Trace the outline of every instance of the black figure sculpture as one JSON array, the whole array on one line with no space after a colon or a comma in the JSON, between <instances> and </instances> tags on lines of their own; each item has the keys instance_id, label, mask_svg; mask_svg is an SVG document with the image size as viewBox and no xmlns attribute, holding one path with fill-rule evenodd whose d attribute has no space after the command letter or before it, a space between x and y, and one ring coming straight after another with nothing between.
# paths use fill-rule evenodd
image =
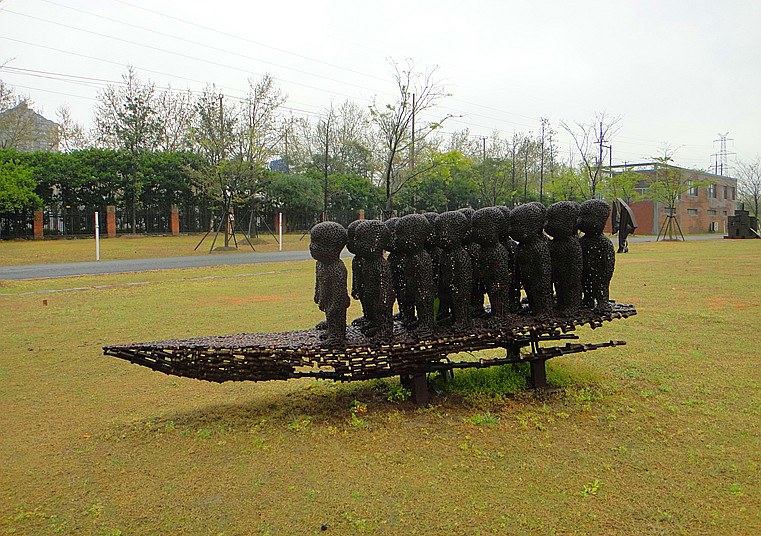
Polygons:
<instances>
[{"instance_id":1,"label":"black figure sculpture","mask_svg":"<svg viewBox=\"0 0 761 536\"><path fill-rule=\"evenodd\" d=\"M427 219L430 224L431 232L425 244L425 250L430 254L432 265L433 285L435 296L436 298L438 295L438 290L440 286L440 261L442 252L441 247L437 244L435 230L435 222L438 217L438 213L434 212L427 212L422 215Z\"/></svg>"},{"instance_id":2,"label":"black figure sculpture","mask_svg":"<svg viewBox=\"0 0 761 536\"><path fill-rule=\"evenodd\" d=\"M599 313L609 312L611 308L609 301L609 287L615 265L615 249L611 241L603 233L604 228L611 211L610 206L602 200L587 200L580 205L580 211L578 227L584 234L580 239L583 255L583 270L582 274L583 298L583 304Z\"/></svg>"},{"instance_id":3,"label":"black figure sculpture","mask_svg":"<svg viewBox=\"0 0 761 536\"><path fill-rule=\"evenodd\" d=\"M385 340L393 334L393 314L394 294L391 273L388 261L384 258L383 254L392 238L387 226L377 220L365 220L355 228L354 246L357 256L361 258L361 272L362 289L360 297L365 315L366 323L361 329L368 336L376 335Z\"/></svg>"},{"instance_id":4,"label":"black figure sculpture","mask_svg":"<svg viewBox=\"0 0 761 536\"><path fill-rule=\"evenodd\" d=\"M361 299L362 288L363 284L362 279L362 257L358 255L354 246L354 237L357 226L365 220L354 220L347 226L347 242L346 249L354 255L352 262L352 283L350 295L356 300L359 300L362 306L363 316L357 318L352 321L353 325L361 326L365 324L367 316L364 303Z\"/></svg>"},{"instance_id":5,"label":"black figure sculpture","mask_svg":"<svg viewBox=\"0 0 761 536\"><path fill-rule=\"evenodd\" d=\"M480 276L480 264L481 246L474 240L472 234L471 221L475 210L469 207L458 209L467 217L468 226L465 237L463 241L463 246L470 256L473 275L472 276L471 303L471 313L473 317L481 317L485 315L484 302L485 289Z\"/></svg>"},{"instance_id":6,"label":"black figure sculpture","mask_svg":"<svg viewBox=\"0 0 761 536\"><path fill-rule=\"evenodd\" d=\"M481 247L479 272L481 280L489 297L492 317L501 321L517 310L518 303L510 303L511 294L510 290L513 283L510 265L509 253L499 240L500 234L504 227L505 216L497 207L487 207L476 211L472 217L472 237Z\"/></svg>"},{"instance_id":7,"label":"black figure sculpture","mask_svg":"<svg viewBox=\"0 0 761 536\"><path fill-rule=\"evenodd\" d=\"M543 229L546 209L542 210L538 203L528 203L517 207L511 212L510 223L510 234L518 243L516 258L522 284L527 296L531 312L540 316L550 315L552 302L551 263L548 241L543 234Z\"/></svg>"},{"instance_id":8,"label":"black figure sculpture","mask_svg":"<svg viewBox=\"0 0 761 536\"><path fill-rule=\"evenodd\" d=\"M509 261L510 271L512 275L512 284L510 290L510 303L516 305L516 312L519 307L521 296L521 291L520 272L516 262L517 246L517 242L509 236L511 212L507 206L497 206L504 216L503 222L503 226L500 232L500 241L509 253Z\"/></svg>"},{"instance_id":9,"label":"black figure sculpture","mask_svg":"<svg viewBox=\"0 0 761 536\"><path fill-rule=\"evenodd\" d=\"M340 258L340 254L347 242L347 230L337 222L324 222L315 226L311 231L310 254L316 261L316 281L314 301L325 314L327 323L327 331L322 337L327 338L329 346L340 346L344 344L346 333L346 311L350 304L350 300L347 290L347 270Z\"/></svg>"},{"instance_id":10,"label":"black figure sculpture","mask_svg":"<svg viewBox=\"0 0 761 536\"><path fill-rule=\"evenodd\" d=\"M389 253L387 258L390 267L392 278L392 283L396 300L399 308L398 318L404 327L411 327L416 321L414 313L414 300L411 299L407 287L404 269L404 254L400 248L398 239L395 232L396 225L399 221L399 217L392 217L384 222L392 236L386 249Z\"/></svg>"},{"instance_id":11,"label":"black figure sculpture","mask_svg":"<svg viewBox=\"0 0 761 536\"><path fill-rule=\"evenodd\" d=\"M472 269L470 257L463 247L462 243L468 227L467 217L459 211L449 211L441 214L436 218L435 227L436 240L441 249L439 297L439 318L450 317L456 326L470 326L471 322L470 294L472 286Z\"/></svg>"},{"instance_id":12,"label":"black figure sculpture","mask_svg":"<svg viewBox=\"0 0 761 536\"><path fill-rule=\"evenodd\" d=\"M619 237L619 245L617 253L628 253L628 235L632 234L638 226L633 212L627 203L622 198L617 198L612 207L612 234L618 233Z\"/></svg>"},{"instance_id":13,"label":"black figure sculpture","mask_svg":"<svg viewBox=\"0 0 761 536\"><path fill-rule=\"evenodd\" d=\"M426 252L424 247L431 230L430 222L421 214L410 214L400 218L396 224L394 231L396 245L404 255L404 269L406 285L406 289L417 313L418 325L418 335L422 338L431 337L433 325L435 291L433 287L432 265L430 255Z\"/></svg>"},{"instance_id":14,"label":"black figure sculpture","mask_svg":"<svg viewBox=\"0 0 761 536\"><path fill-rule=\"evenodd\" d=\"M561 201L550 206L547 212L547 222L545 228L546 233L554 238L549 243L552 271L552 280L555 290L557 307L562 312L569 315L575 314L581 305L582 295L582 278L583 260L582 251L577 234L577 226L579 214L579 204L571 201Z\"/></svg>"}]
</instances>

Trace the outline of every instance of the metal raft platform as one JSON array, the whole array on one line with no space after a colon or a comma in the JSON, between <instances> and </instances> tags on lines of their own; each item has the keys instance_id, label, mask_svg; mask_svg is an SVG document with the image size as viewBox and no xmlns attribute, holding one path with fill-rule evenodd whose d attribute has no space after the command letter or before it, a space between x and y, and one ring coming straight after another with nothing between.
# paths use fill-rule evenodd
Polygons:
<instances>
[{"instance_id":1,"label":"metal raft platform","mask_svg":"<svg viewBox=\"0 0 761 536\"><path fill-rule=\"evenodd\" d=\"M281 380L303 377L313 377L345 381L387 377L399 375L419 378L428 372L475 367L486 367L508 363L531 362L534 387L545 387L544 364L548 358L626 344L615 340L595 344L567 343L563 345L541 346L548 342L579 339L572 331L581 326L599 327L605 322L637 315L633 305L611 303L611 311L603 314L582 308L573 318L558 316L542 319L529 315L517 315L500 323L487 319L475 319L467 330L436 327L432 337L423 340L416 338L414 331L406 332L397 323L394 336L386 343L367 338L355 327L348 326L345 346L330 348L320 337L322 332L316 329L270 333L245 333L105 346L104 353L168 374L216 382ZM504 358L474 360L458 359L455 354L502 347L507 351Z\"/></svg>"}]
</instances>

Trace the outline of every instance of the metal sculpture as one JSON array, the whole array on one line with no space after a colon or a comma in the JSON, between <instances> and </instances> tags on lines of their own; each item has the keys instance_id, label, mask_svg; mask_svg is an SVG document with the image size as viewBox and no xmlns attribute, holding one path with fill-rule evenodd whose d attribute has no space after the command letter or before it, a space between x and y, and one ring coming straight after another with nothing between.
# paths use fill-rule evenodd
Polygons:
<instances>
[{"instance_id":1,"label":"metal sculpture","mask_svg":"<svg viewBox=\"0 0 761 536\"><path fill-rule=\"evenodd\" d=\"M417 317L417 329L421 337L430 336L433 327L435 291L433 284L433 275L431 258L425 249L425 245L432 231L429 221L423 216L419 214L410 214L400 218L394 229L395 243L404 255L404 270L406 291L410 304L414 304Z\"/></svg>"},{"instance_id":2,"label":"metal sculpture","mask_svg":"<svg viewBox=\"0 0 761 536\"><path fill-rule=\"evenodd\" d=\"M548 209L534 202L513 209L493 207L476 211L449 211L436 216L410 215L382 222L371 220L351 224L349 233L338 223L324 222L312 228L310 251L316 262L315 302L325 314L327 329L237 335L106 346L104 352L166 373L214 381L281 379L307 377L353 380L401 375L412 376L416 403L428 401L424 373L515 362L530 362L534 387L546 387L545 361L554 356L625 344L621 341L541 347L546 342L579 338L572 332L580 325L599 326L604 322L636 315L634 306L612 303L607 294L616 259L612 243L601 233L611 209L603 201L588 201L580 205L561 201ZM481 277L487 288L492 313L489 318L472 316L473 265L471 255L462 247L468 236L477 248ZM339 255L346 243L354 254L352 295L363 303L365 322L346 328L346 311L350 301L347 289L347 270ZM506 357L476 361L449 358L457 354L498 347L506 349ZM528 304L519 303L513 274L519 271ZM395 325L391 314L395 294L400 306L400 322ZM438 293L440 320L434 324L434 296ZM433 254L439 259L438 284L434 283ZM557 291L557 310L552 307L552 281ZM576 240L576 225L585 235Z\"/></svg>"},{"instance_id":3,"label":"metal sculpture","mask_svg":"<svg viewBox=\"0 0 761 536\"><path fill-rule=\"evenodd\" d=\"M578 227L584 234L580 239L583 256L583 270L582 274L583 300L584 305L598 312L606 312L610 310L609 295L609 287L615 266L615 250L613 244L603 233L604 228L611 211L610 205L601 200L587 200L580 205L580 210Z\"/></svg>"},{"instance_id":4,"label":"metal sculpture","mask_svg":"<svg viewBox=\"0 0 761 536\"><path fill-rule=\"evenodd\" d=\"M394 291L389 263L383 255L391 240L391 234L387 226L377 220L367 220L355 227L354 239L355 259L359 258L361 289L359 296L364 313L365 321L361 331L369 336L377 335L382 339L387 339L391 336L393 329L393 315Z\"/></svg>"},{"instance_id":5,"label":"metal sculpture","mask_svg":"<svg viewBox=\"0 0 761 536\"><path fill-rule=\"evenodd\" d=\"M351 303L346 288L348 273L346 267L339 257L347 241L347 230L339 224L334 222L324 222L315 226L311 231L310 254L316 261L316 279L314 301L326 315L327 329L323 336L331 346L339 346L344 343L346 332L346 311Z\"/></svg>"},{"instance_id":6,"label":"metal sculpture","mask_svg":"<svg viewBox=\"0 0 761 536\"><path fill-rule=\"evenodd\" d=\"M470 256L463 247L463 242L469 225L466 216L458 211L448 211L439 215L435 223L435 231L436 241L442 250L440 264L440 283L438 289L440 302L438 316L441 324L450 321L459 326L469 326L471 322L471 309L472 269Z\"/></svg>"},{"instance_id":7,"label":"metal sculpture","mask_svg":"<svg viewBox=\"0 0 761 536\"><path fill-rule=\"evenodd\" d=\"M487 207L474 212L471 223L473 240L481 246L479 273L480 278L489 297L492 317L500 320L517 311L519 303L511 301L513 297L511 290L513 279L510 269L510 258L507 250L500 241L500 234L504 227L505 216L497 207Z\"/></svg>"},{"instance_id":8,"label":"metal sculpture","mask_svg":"<svg viewBox=\"0 0 761 536\"><path fill-rule=\"evenodd\" d=\"M612 207L612 213L611 217L612 227L612 234L618 233L619 237L619 247L617 253L628 253L628 242L626 238L636 230L637 226L636 218L632 210L626 202L622 198L617 198Z\"/></svg>"},{"instance_id":9,"label":"metal sculpture","mask_svg":"<svg viewBox=\"0 0 761 536\"><path fill-rule=\"evenodd\" d=\"M485 288L480 276L481 272L480 268L481 258L481 246L473 239L472 230L472 217L476 210L466 207L458 210L466 216L468 224L467 230L463 242L463 247L468 253L471 259L472 275L471 302L471 315L474 317L483 317L486 313L484 305Z\"/></svg>"},{"instance_id":10,"label":"metal sculpture","mask_svg":"<svg viewBox=\"0 0 761 536\"><path fill-rule=\"evenodd\" d=\"M521 282L526 294L530 310L534 314L546 316L550 314L552 309L551 260L548 242L543 234L546 212L546 208L537 203L528 203L517 207L511 212L510 229L510 234L518 243L516 254L516 259L520 272Z\"/></svg>"},{"instance_id":11,"label":"metal sculpture","mask_svg":"<svg viewBox=\"0 0 761 536\"><path fill-rule=\"evenodd\" d=\"M556 302L558 310L569 315L574 315L581 305L582 292L583 253L577 234L577 227L579 215L579 204L571 201L561 201L550 206L547 212L547 221L545 230L552 238L549 244L551 263L551 275L552 283L555 289Z\"/></svg>"}]
</instances>

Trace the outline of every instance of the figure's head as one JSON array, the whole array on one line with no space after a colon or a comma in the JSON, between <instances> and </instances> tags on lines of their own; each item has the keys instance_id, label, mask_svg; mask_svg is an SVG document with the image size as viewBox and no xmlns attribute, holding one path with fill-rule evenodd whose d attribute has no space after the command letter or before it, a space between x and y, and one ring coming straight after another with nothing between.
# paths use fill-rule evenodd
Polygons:
<instances>
[{"instance_id":1,"label":"figure's head","mask_svg":"<svg viewBox=\"0 0 761 536\"><path fill-rule=\"evenodd\" d=\"M545 227L545 231L554 238L564 238L575 234L577 229L577 222L579 214L579 204L572 201L559 201L550 206L547 212L547 222Z\"/></svg>"},{"instance_id":2,"label":"figure's head","mask_svg":"<svg viewBox=\"0 0 761 536\"><path fill-rule=\"evenodd\" d=\"M487 207L478 210L473 215L471 221L473 240L485 247L493 246L499 242L500 233L504 225L504 214L496 207Z\"/></svg>"},{"instance_id":3,"label":"figure's head","mask_svg":"<svg viewBox=\"0 0 761 536\"><path fill-rule=\"evenodd\" d=\"M355 228L354 243L356 254L364 258L376 258L382 256L384 250L388 248L391 240L391 233L386 225L378 220L364 220Z\"/></svg>"},{"instance_id":4,"label":"figure's head","mask_svg":"<svg viewBox=\"0 0 761 536\"><path fill-rule=\"evenodd\" d=\"M595 199L585 201L581 204L579 210L578 229L587 234L602 234L606 223L610 215L611 208L605 201Z\"/></svg>"},{"instance_id":5,"label":"figure's head","mask_svg":"<svg viewBox=\"0 0 761 536\"><path fill-rule=\"evenodd\" d=\"M435 233L437 245L445 250L451 250L460 248L469 226L466 216L461 211L448 211L439 215L435 223Z\"/></svg>"},{"instance_id":6,"label":"figure's head","mask_svg":"<svg viewBox=\"0 0 761 536\"><path fill-rule=\"evenodd\" d=\"M383 222L389 231L390 235L390 239L388 244L386 250L390 252L399 252L399 246L396 240L395 230L399 217L393 217L388 219Z\"/></svg>"},{"instance_id":7,"label":"figure's head","mask_svg":"<svg viewBox=\"0 0 761 536\"><path fill-rule=\"evenodd\" d=\"M327 263L334 262L340 258L340 254L347 242L347 231L341 224L334 222L323 222L313 227L311 231L310 250L312 257L316 260Z\"/></svg>"},{"instance_id":8,"label":"figure's head","mask_svg":"<svg viewBox=\"0 0 761 536\"><path fill-rule=\"evenodd\" d=\"M471 223L472 217L476 211L473 208L469 207L459 209L459 213L460 212L465 215L467 219L468 225L465 236L463 239L463 244L467 244L472 242L472 230Z\"/></svg>"},{"instance_id":9,"label":"figure's head","mask_svg":"<svg viewBox=\"0 0 761 536\"><path fill-rule=\"evenodd\" d=\"M503 214L502 227L500 230L500 240L506 240L509 236L510 219L511 215L511 210L505 205L495 207L500 210Z\"/></svg>"},{"instance_id":10,"label":"figure's head","mask_svg":"<svg viewBox=\"0 0 761 536\"><path fill-rule=\"evenodd\" d=\"M357 254L354 247L354 238L356 229L359 224L365 221L359 219L351 222L347 227L347 242L346 247L349 252L356 255Z\"/></svg>"},{"instance_id":11,"label":"figure's head","mask_svg":"<svg viewBox=\"0 0 761 536\"><path fill-rule=\"evenodd\" d=\"M510 222L510 236L519 242L531 242L538 239L541 235L544 226L546 209L540 203L529 203L517 206L511 213Z\"/></svg>"},{"instance_id":12,"label":"figure's head","mask_svg":"<svg viewBox=\"0 0 761 536\"><path fill-rule=\"evenodd\" d=\"M435 232L435 222L439 214L435 212L427 212L422 215L427 219L431 226L431 232L426 242L425 246L426 250L431 250L436 247Z\"/></svg>"},{"instance_id":13,"label":"figure's head","mask_svg":"<svg viewBox=\"0 0 761 536\"><path fill-rule=\"evenodd\" d=\"M410 214L400 218L396 225L394 232L395 245L399 247L402 252L407 253L415 253L423 250L426 242L431 232L431 226L427 219L421 214Z\"/></svg>"}]
</instances>

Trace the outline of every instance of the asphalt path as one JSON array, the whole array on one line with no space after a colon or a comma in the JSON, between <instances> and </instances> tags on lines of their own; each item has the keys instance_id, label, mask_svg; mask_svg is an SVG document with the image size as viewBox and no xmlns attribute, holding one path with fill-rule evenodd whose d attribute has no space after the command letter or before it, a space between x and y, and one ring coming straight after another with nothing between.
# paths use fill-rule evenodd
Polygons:
<instances>
[{"instance_id":1,"label":"asphalt path","mask_svg":"<svg viewBox=\"0 0 761 536\"><path fill-rule=\"evenodd\" d=\"M0 266L0 280L48 279L86 275L111 274L118 273L207 267L225 265L238 265L311 260L309 251L289 251L285 252L251 253L213 254L202 256L138 259L68 263L27 265L19 266ZM631 236L628 241L632 243L656 241L656 236ZM722 235L689 235L684 238L689 240L721 239ZM350 256L345 250L343 257ZM614 236L613 242L617 245L617 240Z\"/></svg>"}]
</instances>

